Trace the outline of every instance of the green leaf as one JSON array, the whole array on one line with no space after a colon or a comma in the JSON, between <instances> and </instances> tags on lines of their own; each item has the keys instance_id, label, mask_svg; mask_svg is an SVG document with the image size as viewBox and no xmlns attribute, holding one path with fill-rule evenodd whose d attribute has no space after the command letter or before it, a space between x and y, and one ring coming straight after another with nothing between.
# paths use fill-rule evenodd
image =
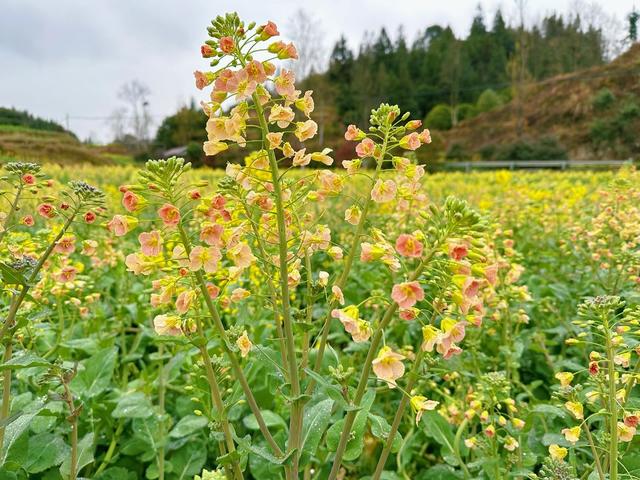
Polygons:
<instances>
[{"instance_id":1,"label":"green leaf","mask_svg":"<svg viewBox=\"0 0 640 480\"><path fill-rule=\"evenodd\" d=\"M137 418L132 421L132 429L134 433L134 438L135 444L130 446L136 453L144 453L143 458L152 458L162 445L163 440L161 432L161 426L154 415L147 418ZM144 450L137 452L136 448L142 445L144 445Z\"/></svg>"},{"instance_id":2,"label":"green leaf","mask_svg":"<svg viewBox=\"0 0 640 480\"><path fill-rule=\"evenodd\" d=\"M305 410L303 420L303 435L301 443L302 447L301 459L300 461L302 465L307 464L315 454L321 439L328 426L334 401L331 399L326 399L319 402Z\"/></svg>"},{"instance_id":3,"label":"green leaf","mask_svg":"<svg viewBox=\"0 0 640 480\"><path fill-rule=\"evenodd\" d=\"M70 449L61 436L49 432L45 432L29 438L28 447L29 455L24 467L27 472L33 474L42 472L50 468L61 464L69 454Z\"/></svg>"},{"instance_id":4,"label":"green leaf","mask_svg":"<svg viewBox=\"0 0 640 480\"><path fill-rule=\"evenodd\" d=\"M207 455L207 451L206 444L202 441L196 441L194 442L189 442L177 450L171 455L170 460L172 467L172 478L176 478L179 480L192 480L195 475L200 473L206 461Z\"/></svg>"},{"instance_id":5,"label":"green leaf","mask_svg":"<svg viewBox=\"0 0 640 480\"><path fill-rule=\"evenodd\" d=\"M132 393L126 394L121 397L112 413L113 418L147 418L153 414L153 407L147 397L142 392L136 392Z\"/></svg>"},{"instance_id":6,"label":"green leaf","mask_svg":"<svg viewBox=\"0 0 640 480\"><path fill-rule=\"evenodd\" d=\"M380 439L384 442L386 442L388 437L391 430L391 427L385 418L374 414L369 413L369 419L371 427L371 432L375 437ZM391 452L395 453L399 450L402 444L402 437L399 432L396 432L392 444Z\"/></svg>"},{"instance_id":7,"label":"green leaf","mask_svg":"<svg viewBox=\"0 0 640 480\"><path fill-rule=\"evenodd\" d=\"M0 478L3 480L17 480L18 478L16 473L5 468L1 467L0 468Z\"/></svg>"},{"instance_id":8,"label":"green leaf","mask_svg":"<svg viewBox=\"0 0 640 480\"><path fill-rule=\"evenodd\" d=\"M449 424L445 418L435 411L428 411L423 413L421 423L424 427L424 433L428 436L434 439L437 443L441 445L441 453L445 461L451 465L456 465L459 463L454 453L455 437Z\"/></svg>"},{"instance_id":9,"label":"green leaf","mask_svg":"<svg viewBox=\"0 0 640 480\"><path fill-rule=\"evenodd\" d=\"M427 470L421 472L420 475L414 480L459 480L463 478L462 473L455 470L449 466L444 464L442 465L436 465L432 467Z\"/></svg>"},{"instance_id":10,"label":"green leaf","mask_svg":"<svg viewBox=\"0 0 640 480\"><path fill-rule=\"evenodd\" d=\"M286 424L284 420L277 414L269 410L262 410L261 413L263 417L265 423L268 428L281 426L286 428ZM252 430L259 430L259 426L256 418L254 414L251 414L243 419L243 423L246 428Z\"/></svg>"},{"instance_id":11,"label":"green leaf","mask_svg":"<svg viewBox=\"0 0 640 480\"><path fill-rule=\"evenodd\" d=\"M102 473L95 477L95 480L136 480L136 474L128 469L121 467L113 467L105 469Z\"/></svg>"},{"instance_id":12,"label":"green leaf","mask_svg":"<svg viewBox=\"0 0 640 480\"><path fill-rule=\"evenodd\" d=\"M356 415L351 431L351 437L348 441L343 458L346 461L352 461L358 458L362 452L364 447L364 435L368 414L375 397L375 390L368 390L363 397L360 407ZM344 418L331 426L327 432L327 445L330 450L335 450L338 445L340 437L344 428Z\"/></svg>"},{"instance_id":13,"label":"green leaf","mask_svg":"<svg viewBox=\"0 0 640 480\"><path fill-rule=\"evenodd\" d=\"M110 385L110 381L115 367L117 355L117 348L111 347L102 350L82 362L84 369L79 371L75 378L72 380L71 385L72 390L79 395L91 398L98 395L107 389Z\"/></svg>"},{"instance_id":14,"label":"green leaf","mask_svg":"<svg viewBox=\"0 0 640 480\"><path fill-rule=\"evenodd\" d=\"M27 283L26 279L22 273L14 268L0 261L0 274L5 284L24 285Z\"/></svg>"},{"instance_id":15,"label":"green leaf","mask_svg":"<svg viewBox=\"0 0 640 480\"><path fill-rule=\"evenodd\" d=\"M35 367L50 366L50 362L30 352L23 352L15 356L8 361L0 365L0 371L11 369L19 369Z\"/></svg>"},{"instance_id":16,"label":"green leaf","mask_svg":"<svg viewBox=\"0 0 640 480\"><path fill-rule=\"evenodd\" d=\"M0 463L4 464L8 460L10 456L13 457L13 450L22 450L22 448L16 448L23 446L19 442L23 434L27 432L32 419L39 413L36 411L21 415L12 422L8 424L5 430L5 434L3 448L0 454Z\"/></svg>"},{"instance_id":17,"label":"green leaf","mask_svg":"<svg viewBox=\"0 0 640 480\"><path fill-rule=\"evenodd\" d=\"M561 408L556 406L544 404L539 404L529 411L533 413L541 414L545 416L557 417L561 417L565 419L569 419L570 418L567 412Z\"/></svg>"},{"instance_id":18,"label":"green leaf","mask_svg":"<svg viewBox=\"0 0 640 480\"><path fill-rule=\"evenodd\" d=\"M82 468L94 461L94 433L90 432L83 437L78 443L78 451L77 472L80 472ZM60 467L60 472L64 477L68 477L70 473L70 462L71 464L70 456L67 457Z\"/></svg>"},{"instance_id":19,"label":"green leaf","mask_svg":"<svg viewBox=\"0 0 640 480\"><path fill-rule=\"evenodd\" d=\"M171 431L169 435L172 438L182 438L190 435L204 428L208 423L207 417L192 415L188 415L180 419L180 420Z\"/></svg>"},{"instance_id":20,"label":"green leaf","mask_svg":"<svg viewBox=\"0 0 640 480\"><path fill-rule=\"evenodd\" d=\"M259 446L253 445L251 442L251 438L248 434L244 437L239 437L234 434L234 438L238 444L248 451L275 465L281 465L287 462L292 455L295 451L295 449L288 451L287 454L282 457L277 457L272 454L264 448Z\"/></svg>"}]
</instances>

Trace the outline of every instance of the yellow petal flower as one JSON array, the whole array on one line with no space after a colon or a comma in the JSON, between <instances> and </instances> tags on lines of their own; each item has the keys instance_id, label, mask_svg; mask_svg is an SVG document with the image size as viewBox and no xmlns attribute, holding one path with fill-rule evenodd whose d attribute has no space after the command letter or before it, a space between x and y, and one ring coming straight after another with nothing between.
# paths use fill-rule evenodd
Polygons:
<instances>
[{"instance_id":1,"label":"yellow petal flower","mask_svg":"<svg viewBox=\"0 0 640 480\"><path fill-rule=\"evenodd\" d=\"M553 444L549 446L549 453L551 457L557 460L563 460L566 456L568 454L568 450L567 449L556 444Z\"/></svg>"}]
</instances>

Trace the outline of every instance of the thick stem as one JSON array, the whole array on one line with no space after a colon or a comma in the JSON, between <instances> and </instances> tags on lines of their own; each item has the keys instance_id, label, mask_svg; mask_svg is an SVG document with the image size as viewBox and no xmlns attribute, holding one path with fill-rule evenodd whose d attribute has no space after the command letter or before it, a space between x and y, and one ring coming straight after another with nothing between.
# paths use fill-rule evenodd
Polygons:
<instances>
[{"instance_id":1,"label":"thick stem","mask_svg":"<svg viewBox=\"0 0 640 480\"><path fill-rule=\"evenodd\" d=\"M212 319L215 330L220 337L222 347L231 365L235 377L240 384L250 408L255 417L261 432L273 451L278 456L283 456L283 452L275 441L268 428L242 369L240 362L235 353L230 347L228 336L217 310L209 294L204 277L201 271L194 272L196 281L208 311ZM188 257L191 251L191 244L187 235L183 227L179 224L178 228L182 244Z\"/></svg>"},{"instance_id":2,"label":"thick stem","mask_svg":"<svg viewBox=\"0 0 640 480\"><path fill-rule=\"evenodd\" d=\"M369 375L372 368L372 363L377 353L383 334L384 330L392 320L398 308L398 304L394 302L387 309L376 330L371 339L371 343L366 357L356 391L353 403L354 407L359 407L366 390ZM357 413L358 409L354 408L347 413L337 449L335 455L331 471L328 480L335 480L340 469L342 458L351 434L351 429ZM418 279L435 253L435 247L425 259L421 261L415 272L411 275L410 282Z\"/></svg>"},{"instance_id":3,"label":"thick stem","mask_svg":"<svg viewBox=\"0 0 640 480\"><path fill-rule=\"evenodd\" d=\"M71 430L70 441L71 447L69 477L70 480L76 480L77 476L78 454L78 419L79 411L76 411L75 405L73 399L73 395L69 388L67 378L62 378L62 383L64 390L64 397L70 413L67 418L71 426Z\"/></svg>"},{"instance_id":4,"label":"thick stem","mask_svg":"<svg viewBox=\"0 0 640 480\"><path fill-rule=\"evenodd\" d=\"M73 415L73 419L71 421L71 448L70 471L70 480L76 480L77 476L78 452L78 432L77 417Z\"/></svg>"},{"instance_id":5,"label":"thick stem","mask_svg":"<svg viewBox=\"0 0 640 480\"><path fill-rule=\"evenodd\" d=\"M290 295L288 281L288 240L284 206L277 162L274 151L268 148L268 153L276 211L279 242L279 270L282 310L282 316L287 356L289 378L293 400L291 407L289 449L295 449L292 460L292 474L294 478L298 478L298 467L301 437L301 422L303 410L300 397L301 393L296 354L296 348L294 339L290 306ZM254 94L253 98L258 119L262 131L263 143L267 143L266 135L270 132L258 94Z\"/></svg>"}]
</instances>

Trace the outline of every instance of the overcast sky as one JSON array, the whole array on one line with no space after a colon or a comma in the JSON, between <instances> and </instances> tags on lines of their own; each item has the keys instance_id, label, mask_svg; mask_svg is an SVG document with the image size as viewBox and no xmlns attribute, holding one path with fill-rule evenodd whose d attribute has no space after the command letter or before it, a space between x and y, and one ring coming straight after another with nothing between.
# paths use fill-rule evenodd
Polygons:
<instances>
[{"instance_id":1,"label":"overcast sky","mask_svg":"<svg viewBox=\"0 0 640 480\"><path fill-rule=\"evenodd\" d=\"M111 133L106 119L119 105L117 90L125 82L138 78L151 89L150 109L156 123L192 98L201 100L206 96L194 88L192 72L196 69L207 69L207 64L199 55L199 46L206 37L205 29L210 19L221 13L236 10L247 21L255 20L260 23L269 20L276 22L284 34L291 15L301 6L317 20L325 34L325 48L327 53L340 34L345 34L352 48L357 48L366 31L378 31L383 25L394 35L401 24L410 41L421 30L431 24L451 25L458 35L466 35L479 0L397 0L316 0L310 1L274 0L0 0L0 106L12 106L66 124L82 139L89 137L99 141L110 140ZM562 13L569 11L572 0L527 0L529 18L537 19L554 9ZM482 5L488 25L497 8L501 7L507 20L515 18L514 0L482 0ZM633 0L601 0L607 12L623 20L633 6Z\"/></svg>"}]
</instances>

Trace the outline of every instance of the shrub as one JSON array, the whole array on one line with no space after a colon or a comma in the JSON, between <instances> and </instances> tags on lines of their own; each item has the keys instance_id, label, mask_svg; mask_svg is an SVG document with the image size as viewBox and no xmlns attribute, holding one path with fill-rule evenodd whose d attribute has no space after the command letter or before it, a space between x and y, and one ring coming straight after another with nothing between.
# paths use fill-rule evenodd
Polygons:
<instances>
[{"instance_id":1,"label":"shrub","mask_svg":"<svg viewBox=\"0 0 640 480\"><path fill-rule=\"evenodd\" d=\"M451 108L445 104L438 104L432 108L425 118L425 125L427 128L439 130L449 130L452 126L452 115Z\"/></svg>"},{"instance_id":2,"label":"shrub","mask_svg":"<svg viewBox=\"0 0 640 480\"><path fill-rule=\"evenodd\" d=\"M477 116L479 112L476 106L472 104L466 103L462 103L457 108L457 113L458 121L466 120Z\"/></svg>"},{"instance_id":3,"label":"shrub","mask_svg":"<svg viewBox=\"0 0 640 480\"><path fill-rule=\"evenodd\" d=\"M618 119L627 122L635 119L640 118L640 106L635 101L631 101L624 104L620 109L618 115Z\"/></svg>"},{"instance_id":4,"label":"shrub","mask_svg":"<svg viewBox=\"0 0 640 480\"><path fill-rule=\"evenodd\" d=\"M451 145L447 151L445 157L448 160L461 160L468 159L470 155L468 151L464 147L461 143L456 142Z\"/></svg>"},{"instance_id":5,"label":"shrub","mask_svg":"<svg viewBox=\"0 0 640 480\"><path fill-rule=\"evenodd\" d=\"M592 100L593 107L597 110L605 110L611 106L615 101L615 95L607 88L603 88L596 93Z\"/></svg>"},{"instance_id":6,"label":"shrub","mask_svg":"<svg viewBox=\"0 0 640 480\"><path fill-rule=\"evenodd\" d=\"M565 149L558 143L557 139L551 137L547 137L536 141L520 141L498 147L496 154L496 160L559 160L566 159L568 155Z\"/></svg>"},{"instance_id":7,"label":"shrub","mask_svg":"<svg viewBox=\"0 0 640 480\"><path fill-rule=\"evenodd\" d=\"M478 112L486 112L498 107L502 105L503 101L499 94L497 94L493 89L487 89L482 92L476 103L476 107Z\"/></svg>"}]
</instances>

